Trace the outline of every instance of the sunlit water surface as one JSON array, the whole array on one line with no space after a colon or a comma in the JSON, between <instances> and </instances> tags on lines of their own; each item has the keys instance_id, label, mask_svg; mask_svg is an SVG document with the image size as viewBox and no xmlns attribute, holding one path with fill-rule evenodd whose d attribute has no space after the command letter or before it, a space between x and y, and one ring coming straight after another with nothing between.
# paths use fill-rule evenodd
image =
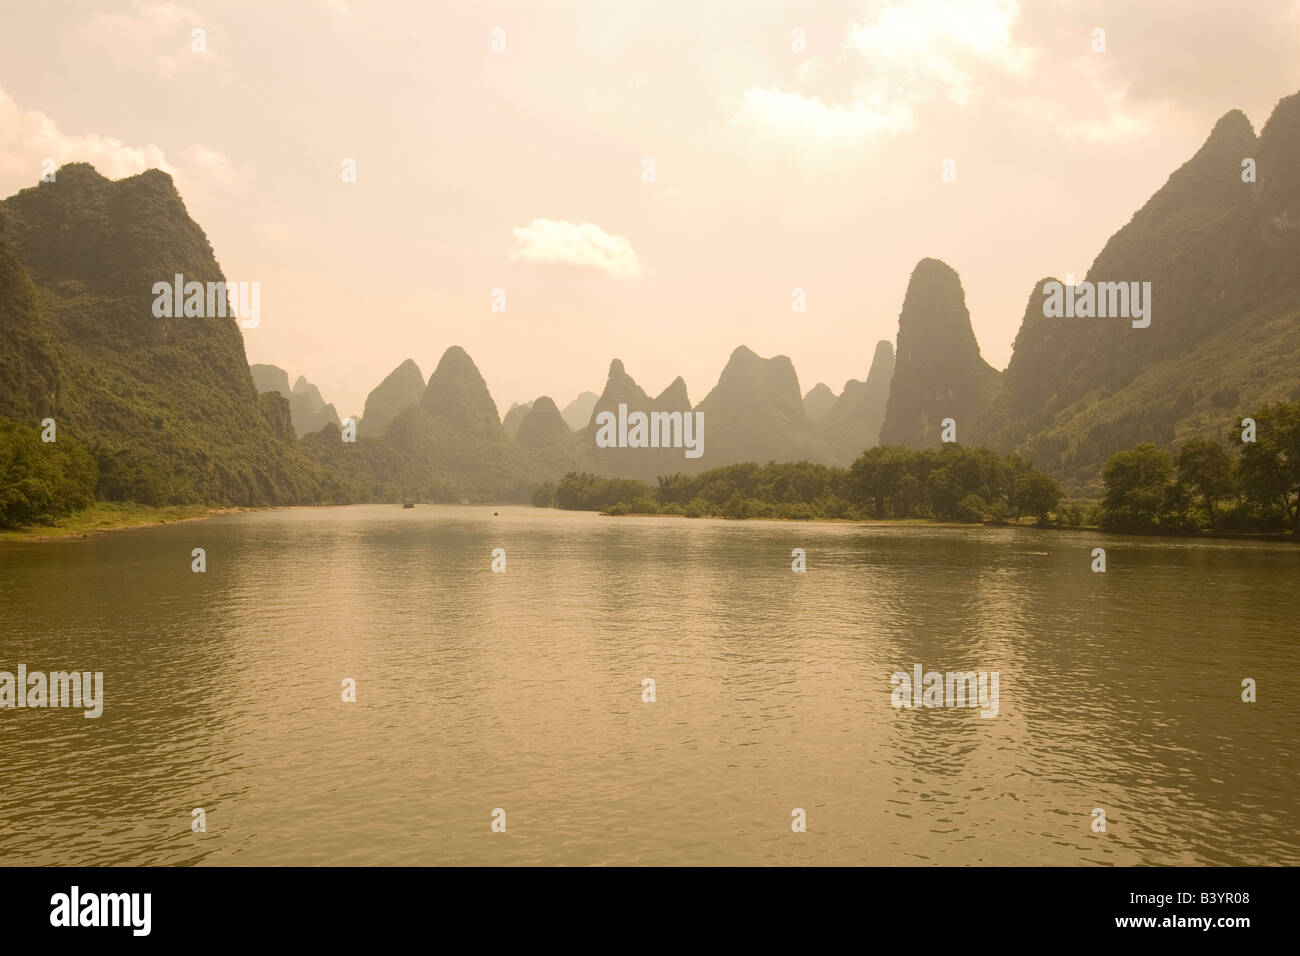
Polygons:
<instances>
[{"instance_id":1,"label":"sunlit water surface","mask_svg":"<svg viewBox=\"0 0 1300 956\"><path fill-rule=\"evenodd\" d=\"M107 706L97 721L72 710L0 710L0 864L193 864L1300 864L1297 641L1300 550L1286 545L1121 538L1070 532L610 517L525 508L361 506L257 512L60 542L0 546L0 669L104 671ZM988 720L976 709L891 707L891 673L927 669L999 671L999 715ZM1107 573L1091 573L1091 548L1107 548ZM807 550L807 573L791 572L792 548ZM192 548L206 549L207 572L191 572ZM1240 700L1245 677L1258 681L1258 702ZM491 572L492 549L506 549L506 573ZM793 809L807 811L807 833L791 832ZM193 809L206 811L207 833L191 831ZM493 809L506 810L506 833L492 832ZM356 680L357 702L342 701L343 679ZM643 678L655 680L656 702L642 702ZM1106 832L1093 832L1093 808L1105 809Z\"/></svg>"}]
</instances>

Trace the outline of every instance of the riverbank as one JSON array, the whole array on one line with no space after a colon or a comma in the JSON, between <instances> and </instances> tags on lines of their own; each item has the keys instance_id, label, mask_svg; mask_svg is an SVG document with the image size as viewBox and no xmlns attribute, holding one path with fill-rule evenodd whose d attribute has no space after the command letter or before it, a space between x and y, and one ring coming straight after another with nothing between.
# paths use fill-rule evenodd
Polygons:
<instances>
[{"instance_id":1,"label":"riverbank","mask_svg":"<svg viewBox=\"0 0 1300 956\"><path fill-rule=\"evenodd\" d=\"M217 515L259 509L197 505L154 507L131 503L100 502L87 509L69 516L52 525L37 525L16 529L0 529L0 542L29 542L84 538L92 534L200 520Z\"/></svg>"},{"instance_id":2,"label":"riverbank","mask_svg":"<svg viewBox=\"0 0 1300 956\"><path fill-rule=\"evenodd\" d=\"M866 526L949 528L1025 528L1046 532L1082 532L1140 538L1155 538L1173 540L1232 540L1274 542L1300 544L1300 538L1287 532L1244 532L1200 530L1179 532L1163 530L1131 531L1108 530L1095 525L1077 525L1041 524L1034 518L1009 519L1001 521L968 522L922 517L894 518L846 518L759 516L732 518L716 515L687 516L648 512L626 512L614 513L603 511L598 513L603 517L628 518L648 517L709 518L733 521L754 522L772 521L817 524L850 524Z\"/></svg>"}]
</instances>

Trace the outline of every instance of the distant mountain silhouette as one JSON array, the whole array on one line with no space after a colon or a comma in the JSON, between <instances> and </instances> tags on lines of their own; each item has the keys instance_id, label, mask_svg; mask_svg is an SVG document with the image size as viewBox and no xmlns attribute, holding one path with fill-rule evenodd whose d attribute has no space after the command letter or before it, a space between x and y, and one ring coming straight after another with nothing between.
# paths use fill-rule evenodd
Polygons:
<instances>
[{"instance_id":1,"label":"distant mountain silhouette","mask_svg":"<svg viewBox=\"0 0 1300 956\"><path fill-rule=\"evenodd\" d=\"M440 418L454 431L465 436L503 442L508 439L499 418L497 408L477 367L467 353L460 346L451 346L444 353L437 367L431 376L420 402L422 408L431 415Z\"/></svg>"},{"instance_id":2,"label":"distant mountain silhouette","mask_svg":"<svg viewBox=\"0 0 1300 956\"><path fill-rule=\"evenodd\" d=\"M291 415L298 434L308 434L319 430L327 424L340 425L340 420L333 405L325 402L317 387L306 380L304 376L299 376L293 387L293 392L290 397Z\"/></svg>"},{"instance_id":3,"label":"distant mountain silhouette","mask_svg":"<svg viewBox=\"0 0 1300 956\"><path fill-rule=\"evenodd\" d=\"M796 373L789 358L782 355L765 360L743 345L734 350L716 385L696 408L705 415L706 446L700 467L713 467L744 461L794 460L827 461L830 455L825 442L813 428L804 410Z\"/></svg>"},{"instance_id":4,"label":"distant mountain silhouette","mask_svg":"<svg viewBox=\"0 0 1300 956\"><path fill-rule=\"evenodd\" d=\"M380 436L395 417L406 408L419 403L425 391L426 383L417 364L408 358L393 370L367 397L361 422L358 432L367 436Z\"/></svg>"},{"instance_id":5,"label":"distant mountain silhouette","mask_svg":"<svg viewBox=\"0 0 1300 956\"><path fill-rule=\"evenodd\" d=\"M563 409L561 414L569 428L576 431L585 427L590 423L592 412L599 397L595 392L585 391L580 394Z\"/></svg>"},{"instance_id":6,"label":"distant mountain silhouette","mask_svg":"<svg viewBox=\"0 0 1300 956\"><path fill-rule=\"evenodd\" d=\"M626 371L621 360L613 359L610 365L605 387L593 407L590 423L578 432L577 441L579 463L582 468L601 474L654 481L658 476L691 470L691 462L685 458L683 449L667 448L630 448L616 447L602 448L597 446L598 427L596 419L603 411L618 416L620 404L626 404L628 412L678 411L683 413L691 409L684 381L679 377L657 398L651 399Z\"/></svg>"},{"instance_id":7,"label":"distant mountain silhouette","mask_svg":"<svg viewBox=\"0 0 1300 956\"><path fill-rule=\"evenodd\" d=\"M950 266L936 259L926 258L919 261L910 279L899 320L897 357L878 443L918 448L939 445L941 423L946 417L955 420L957 440L963 443L979 424L996 391L1000 375L980 355L958 275Z\"/></svg>"},{"instance_id":8,"label":"distant mountain silhouette","mask_svg":"<svg viewBox=\"0 0 1300 956\"><path fill-rule=\"evenodd\" d=\"M836 461L842 464L850 464L865 450L878 444L894 371L894 353L892 343L881 340L877 345L866 381L852 380L847 382L841 395L825 413L820 425Z\"/></svg>"},{"instance_id":9,"label":"distant mountain silhouette","mask_svg":"<svg viewBox=\"0 0 1300 956\"><path fill-rule=\"evenodd\" d=\"M256 364L249 367L258 393L277 392L289 399L291 421L297 435L302 436L319 430L327 424L339 425L340 421L333 405L325 403L317 387L308 382L303 375L299 377L291 389L288 384L288 377L285 371L274 365Z\"/></svg>"},{"instance_id":10,"label":"distant mountain silhouette","mask_svg":"<svg viewBox=\"0 0 1300 956\"><path fill-rule=\"evenodd\" d=\"M250 370L255 386L259 393L272 392L277 392L287 399L291 396L292 391L286 371L277 366L266 364L251 364Z\"/></svg>"},{"instance_id":11,"label":"distant mountain silhouette","mask_svg":"<svg viewBox=\"0 0 1300 956\"><path fill-rule=\"evenodd\" d=\"M512 404L502 420L503 427L509 437L515 438L524 419L533 406L534 402Z\"/></svg>"},{"instance_id":12,"label":"distant mountain silhouette","mask_svg":"<svg viewBox=\"0 0 1300 956\"><path fill-rule=\"evenodd\" d=\"M529 410L523 418L517 436L519 443L528 447L540 449L560 448L567 451L573 436L554 401L545 395L529 404Z\"/></svg>"},{"instance_id":13,"label":"distant mountain silhouette","mask_svg":"<svg viewBox=\"0 0 1300 956\"><path fill-rule=\"evenodd\" d=\"M805 412L810 422L815 425L820 423L836 402L838 397L825 383L819 383L804 395L803 401Z\"/></svg>"}]
</instances>

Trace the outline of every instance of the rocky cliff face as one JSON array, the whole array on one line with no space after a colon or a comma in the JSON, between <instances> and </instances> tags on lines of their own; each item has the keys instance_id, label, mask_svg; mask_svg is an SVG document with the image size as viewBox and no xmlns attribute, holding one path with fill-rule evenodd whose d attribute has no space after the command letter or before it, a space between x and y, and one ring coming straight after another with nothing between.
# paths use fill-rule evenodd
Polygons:
<instances>
[{"instance_id":1,"label":"rocky cliff face","mask_svg":"<svg viewBox=\"0 0 1300 956\"><path fill-rule=\"evenodd\" d=\"M899 319L897 359L878 443L885 445L902 445L914 448L938 446L943 418L956 420L958 442L968 442L970 434L980 426L997 389L999 374L981 358L958 274L942 261L926 258L919 262L911 277Z\"/></svg>"}]
</instances>

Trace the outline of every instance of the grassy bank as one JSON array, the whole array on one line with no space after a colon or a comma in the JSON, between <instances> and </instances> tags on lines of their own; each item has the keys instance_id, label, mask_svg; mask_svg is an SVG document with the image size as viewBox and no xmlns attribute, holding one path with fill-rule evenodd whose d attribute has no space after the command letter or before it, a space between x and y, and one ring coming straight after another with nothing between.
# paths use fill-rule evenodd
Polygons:
<instances>
[{"instance_id":1,"label":"grassy bank","mask_svg":"<svg viewBox=\"0 0 1300 956\"><path fill-rule=\"evenodd\" d=\"M60 520L52 525L37 525L14 529L0 529L0 542L42 541L56 539L85 537L96 533L202 519L213 515L253 509L229 508L218 508L202 505L192 505L153 507L131 503L102 502Z\"/></svg>"}]
</instances>

